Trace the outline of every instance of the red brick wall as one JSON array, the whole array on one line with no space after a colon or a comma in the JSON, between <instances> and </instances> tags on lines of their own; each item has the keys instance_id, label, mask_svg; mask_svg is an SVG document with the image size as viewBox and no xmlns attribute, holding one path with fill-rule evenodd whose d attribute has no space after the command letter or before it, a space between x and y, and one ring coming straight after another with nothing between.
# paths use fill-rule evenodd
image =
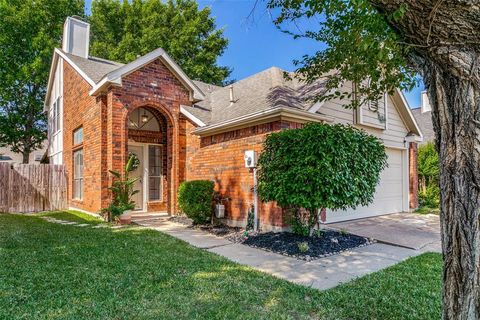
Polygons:
<instances>
[{"instance_id":1,"label":"red brick wall","mask_svg":"<svg viewBox=\"0 0 480 320\"><path fill-rule=\"evenodd\" d=\"M88 95L91 86L66 62L64 62L63 113L63 160L68 172L68 193L69 205L80 209L95 212L99 210L102 206L101 191L103 186L102 181L106 175L102 163L102 159L105 159L102 150L102 143L104 123L102 121L102 115L105 110L105 106L102 100ZM83 147L84 153L84 190L83 200L72 200L73 184L73 152ZM83 126L84 136L84 141L82 145L77 146L73 146L73 131L81 126Z\"/></svg>"},{"instance_id":2,"label":"red brick wall","mask_svg":"<svg viewBox=\"0 0 480 320\"><path fill-rule=\"evenodd\" d=\"M196 180L201 179L214 180L216 184L216 190L232 199L226 204L226 219L234 220L245 223L249 206L253 201L253 173L248 169L244 167L244 151L249 150L255 150L258 154L262 149L262 143L268 133L286 128L299 128L301 124L284 121L276 121L271 123L263 124L201 138L191 135L187 135L187 147L186 151L187 165L187 180ZM259 210L260 224L274 226L284 226L282 210L273 203L260 203ZM193 124L187 122L187 132L191 132L195 129Z\"/></svg>"},{"instance_id":3,"label":"red brick wall","mask_svg":"<svg viewBox=\"0 0 480 320\"><path fill-rule=\"evenodd\" d=\"M113 87L109 90L108 97L107 133L107 156L109 160L108 169L120 170L127 160L128 134L127 119L129 113L139 107L148 107L156 110L167 118L167 131L166 135L167 141L166 151L167 157L166 173L167 187L163 189L168 194L163 205L172 213L176 213L176 195L179 182L185 175L185 166L180 166L180 150L185 147L185 139L180 138L181 123L180 116L180 104L190 105L189 92L160 60L156 60L124 77L121 87ZM149 204L151 210L162 208L161 204Z\"/></svg>"},{"instance_id":4,"label":"red brick wall","mask_svg":"<svg viewBox=\"0 0 480 320\"><path fill-rule=\"evenodd\" d=\"M112 87L104 94L98 97L89 97L90 86L68 63L64 64L64 161L69 173L69 183L68 198L72 199L72 179L73 131L83 125L84 133L84 141L82 146L75 146L84 148L84 196L82 201L70 200L70 205L91 212L97 212L108 205L112 194L108 191L112 178L108 170L122 171L128 156L128 132L127 121L129 113L138 107L148 107L157 117L161 115L165 117L166 133L161 137L166 140L164 151L166 155L164 166L166 178L164 189L164 203L148 203L148 210L168 210L172 213L176 212L176 192L180 180L185 178L185 159L179 167L180 149L185 155L186 143L185 125L183 125L183 139L179 132L181 128L180 111L180 104L190 105L189 93L183 85L160 60L156 60L124 77L122 81L122 87Z\"/></svg>"},{"instance_id":5,"label":"red brick wall","mask_svg":"<svg viewBox=\"0 0 480 320\"><path fill-rule=\"evenodd\" d=\"M418 174L417 165L418 147L417 143L411 142L409 148L409 189L410 187L409 194L409 203L410 209L415 209L419 207L418 198Z\"/></svg>"}]
</instances>

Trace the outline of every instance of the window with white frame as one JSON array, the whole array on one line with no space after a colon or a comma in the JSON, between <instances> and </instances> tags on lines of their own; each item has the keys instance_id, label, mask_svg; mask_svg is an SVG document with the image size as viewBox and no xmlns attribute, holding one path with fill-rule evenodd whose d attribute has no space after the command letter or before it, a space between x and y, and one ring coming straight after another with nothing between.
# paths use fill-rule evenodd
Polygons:
<instances>
[{"instance_id":1,"label":"window with white frame","mask_svg":"<svg viewBox=\"0 0 480 320\"><path fill-rule=\"evenodd\" d=\"M84 184L83 177L84 165L83 148L73 152L73 170L74 174L73 179L73 198L78 200L82 200L83 198L83 190Z\"/></svg>"},{"instance_id":2,"label":"window with white frame","mask_svg":"<svg viewBox=\"0 0 480 320\"><path fill-rule=\"evenodd\" d=\"M83 127L80 127L75 130L74 129L73 136L73 144L76 145L77 145L83 142Z\"/></svg>"},{"instance_id":3,"label":"window with white frame","mask_svg":"<svg viewBox=\"0 0 480 320\"><path fill-rule=\"evenodd\" d=\"M148 169L149 177L149 201L160 201L162 198L162 190L161 186L162 178L162 146L158 145L149 145L148 153L149 161L149 171Z\"/></svg>"},{"instance_id":4,"label":"window with white frame","mask_svg":"<svg viewBox=\"0 0 480 320\"><path fill-rule=\"evenodd\" d=\"M56 97L58 98L54 101L52 108L52 112L51 119L52 117L51 124L51 133L53 134L57 133L60 129L60 122L61 118L60 117L60 97Z\"/></svg>"}]
</instances>

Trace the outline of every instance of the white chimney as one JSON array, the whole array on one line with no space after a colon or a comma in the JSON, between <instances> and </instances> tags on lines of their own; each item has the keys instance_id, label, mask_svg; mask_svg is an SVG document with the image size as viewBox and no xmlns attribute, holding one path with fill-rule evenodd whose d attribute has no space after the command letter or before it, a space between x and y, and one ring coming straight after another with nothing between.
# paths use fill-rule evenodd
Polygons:
<instances>
[{"instance_id":1,"label":"white chimney","mask_svg":"<svg viewBox=\"0 0 480 320\"><path fill-rule=\"evenodd\" d=\"M430 105L427 93L427 91L422 91L421 96L421 112L423 113L432 111L431 110L431 105Z\"/></svg>"},{"instance_id":2,"label":"white chimney","mask_svg":"<svg viewBox=\"0 0 480 320\"><path fill-rule=\"evenodd\" d=\"M62 47L63 51L78 56L85 58L88 58L89 52L89 48L90 24L73 17L67 17L64 25Z\"/></svg>"}]
</instances>

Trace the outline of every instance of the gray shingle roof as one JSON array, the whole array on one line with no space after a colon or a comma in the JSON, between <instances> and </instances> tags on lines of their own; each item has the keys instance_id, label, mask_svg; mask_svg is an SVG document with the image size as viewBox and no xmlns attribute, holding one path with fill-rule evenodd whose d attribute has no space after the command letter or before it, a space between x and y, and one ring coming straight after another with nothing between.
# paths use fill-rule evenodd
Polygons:
<instances>
[{"instance_id":1,"label":"gray shingle roof","mask_svg":"<svg viewBox=\"0 0 480 320\"><path fill-rule=\"evenodd\" d=\"M312 97L326 93L325 80L319 80L311 84L300 83L297 79L287 80L284 76L285 71L276 67L272 67L242 80L233 83L234 103L230 103L230 90L229 86L222 87L198 81L193 81L205 95L205 99L192 106L183 106L187 111L208 125L230 120L253 113L271 109L284 107L304 110L313 104ZM123 66L123 64L95 57L84 58L63 52L71 60L92 80L97 83L107 74Z\"/></svg>"},{"instance_id":2,"label":"gray shingle roof","mask_svg":"<svg viewBox=\"0 0 480 320\"><path fill-rule=\"evenodd\" d=\"M97 83L108 73L117 69L124 65L124 64L103 59L95 57L84 58L71 54L61 51L70 59L91 79L96 83Z\"/></svg>"},{"instance_id":3,"label":"gray shingle roof","mask_svg":"<svg viewBox=\"0 0 480 320\"><path fill-rule=\"evenodd\" d=\"M232 84L233 88L235 103L230 102L230 90L229 86L223 87L218 87L209 94L209 103L211 111L211 118L208 124L212 124L244 116L253 113L275 108L279 108L284 107L305 110L313 104L312 97L324 94L326 90L324 81L320 80L311 84L304 84L295 79L291 80L287 80L284 76L284 71L276 67L272 67L268 69Z\"/></svg>"},{"instance_id":4,"label":"gray shingle roof","mask_svg":"<svg viewBox=\"0 0 480 320\"><path fill-rule=\"evenodd\" d=\"M416 120L418 125L420 129L423 134L423 142L420 144L423 144L434 141L435 135L433 128L433 125L431 115L431 111L425 112L422 113L420 106L419 108L411 109L411 111Z\"/></svg>"}]
</instances>

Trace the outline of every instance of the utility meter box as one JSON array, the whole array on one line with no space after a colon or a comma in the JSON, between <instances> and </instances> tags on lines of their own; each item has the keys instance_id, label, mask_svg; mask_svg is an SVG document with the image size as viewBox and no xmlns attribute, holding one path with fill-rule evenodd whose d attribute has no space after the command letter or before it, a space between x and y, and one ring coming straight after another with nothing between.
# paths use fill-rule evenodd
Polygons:
<instances>
[{"instance_id":1,"label":"utility meter box","mask_svg":"<svg viewBox=\"0 0 480 320\"><path fill-rule=\"evenodd\" d=\"M255 151L251 150L247 150L244 155L245 165L246 168L255 168L257 164L257 154Z\"/></svg>"}]
</instances>

